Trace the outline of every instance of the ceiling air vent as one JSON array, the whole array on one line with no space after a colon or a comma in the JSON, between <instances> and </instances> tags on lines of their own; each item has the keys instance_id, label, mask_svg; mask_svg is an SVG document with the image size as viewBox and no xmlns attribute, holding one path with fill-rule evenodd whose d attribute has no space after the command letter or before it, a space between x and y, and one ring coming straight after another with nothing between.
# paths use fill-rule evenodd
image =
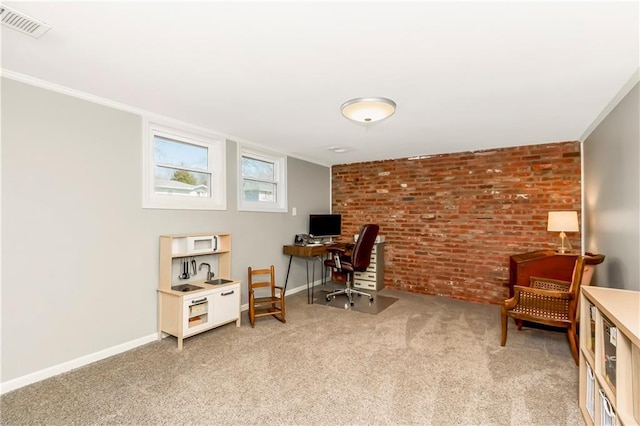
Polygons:
<instances>
[{"instance_id":1,"label":"ceiling air vent","mask_svg":"<svg viewBox=\"0 0 640 426\"><path fill-rule=\"evenodd\" d=\"M0 14L3 25L23 33L31 36L35 38L39 38L49 30L52 27L45 23L32 18L22 13L0 4Z\"/></svg>"}]
</instances>

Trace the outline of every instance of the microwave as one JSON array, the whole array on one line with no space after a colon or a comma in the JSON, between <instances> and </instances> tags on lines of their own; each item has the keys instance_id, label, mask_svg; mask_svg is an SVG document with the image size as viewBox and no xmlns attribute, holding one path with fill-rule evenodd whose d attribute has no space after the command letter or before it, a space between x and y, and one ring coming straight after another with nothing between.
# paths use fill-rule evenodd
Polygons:
<instances>
[{"instance_id":1,"label":"microwave","mask_svg":"<svg viewBox=\"0 0 640 426\"><path fill-rule=\"evenodd\" d=\"M212 253L218 250L218 236L198 236L196 237L187 237L187 254L195 254Z\"/></svg>"}]
</instances>

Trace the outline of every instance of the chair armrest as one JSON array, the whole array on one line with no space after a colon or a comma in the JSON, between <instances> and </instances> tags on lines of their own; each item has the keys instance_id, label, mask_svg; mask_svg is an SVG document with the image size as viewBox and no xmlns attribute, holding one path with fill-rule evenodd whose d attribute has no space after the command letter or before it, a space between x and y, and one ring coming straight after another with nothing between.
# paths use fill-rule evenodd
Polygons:
<instances>
[{"instance_id":1,"label":"chair armrest","mask_svg":"<svg viewBox=\"0 0 640 426\"><path fill-rule=\"evenodd\" d=\"M519 293L518 295L514 294L514 296L510 298L505 300L502 305L503 305L503 308L508 310L514 308L517 304L519 300Z\"/></svg>"},{"instance_id":2,"label":"chair armrest","mask_svg":"<svg viewBox=\"0 0 640 426\"><path fill-rule=\"evenodd\" d=\"M339 247L331 247L327 249L328 252L335 253L345 253L346 251L346 249Z\"/></svg>"},{"instance_id":3,"label":"chair armrest","mask_svg":"<svg viewBox=\"0 0 640 426\"><path fill-rule=\"evenodd\" d=\"M571 282L560 280L548 278L536 277L530 277L530 288L534 289L553 290L563 292L568 292L571 286Z\"/></svg>"},{"instance_id":4,"label":"chair armrest","mask_svg":"<svg viewBox=\"0 0 640 426\"><path fill-rule=\"evenodd\" d=\"M588 265L597 265L603 262L605 258L605 256L601 254L596 254L588 252L586 252L584 258L585 256L585 264Z\"/></svg>"},{"instance_id":5,"label":"chair armrest","mask_svg":"<svg viewBox=\"0 0 640 426\"><path fill-rule=\"evenodd\" d=\"M565 299L569 299L573 298L573 294L567 291L552 290L527 287L523 286L517 286L517 284L514 288L514 299L516 296L516 294L526 293L527 294L542 296L560 298Z\"/></svg>"}]
</instances>

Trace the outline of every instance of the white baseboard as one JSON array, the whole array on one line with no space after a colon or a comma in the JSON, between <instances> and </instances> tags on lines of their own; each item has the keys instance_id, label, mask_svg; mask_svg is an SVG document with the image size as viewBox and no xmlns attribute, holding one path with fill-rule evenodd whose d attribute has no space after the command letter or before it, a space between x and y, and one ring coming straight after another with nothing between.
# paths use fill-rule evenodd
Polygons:
<instances>
[{"instance_id":1,"label":"white baseboard","mask_svg":"<svg viewBox=\"0 0 640 426\"><path fill-rule=\"evenodd\" d=\"M157 339L157 332L153 334L143 337L121 344L87 355L32 373L4 382L0 383L0 395L11 391L43 380L92 363L135 348L151 342ZM306 290L307 285L302 285L295 288L287 290L286 297ZM248 310L248 303L240 306L242 311ZM318 280L315 285L321 284L321 280Z\"/></svg>"},{"instance_id":2,"label":"white baseboard","mask_svg":"<svg viewBox=\"0 0 640 426\"><path fill-rule=\"evenodd\" d=\"M286 293L286 297L297 293L302 292L307 290L307 286L308 285L304 284L292 289L287 289ZM317 286L322 284L322 280L321 279L315 281L314 285Z\"/></svg>"},{"instance_id":3,"label":"white baseboard","mask_svg":"<svg viewBox=\"0 0 640 426\"><path fill-rule=\"evenodd\" d=\"M158 336L156 332L152 334L87 355L20 377L4 382L0 383L0 395L8 392L43 380L86 365L135 348L156 340Z\"/></svg>"}]
</instances>

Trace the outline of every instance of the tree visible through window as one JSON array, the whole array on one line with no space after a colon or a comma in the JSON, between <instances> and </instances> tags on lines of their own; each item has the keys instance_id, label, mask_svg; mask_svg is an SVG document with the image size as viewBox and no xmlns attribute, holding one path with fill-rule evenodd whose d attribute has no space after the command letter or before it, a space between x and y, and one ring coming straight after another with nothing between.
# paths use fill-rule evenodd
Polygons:
<instances>
[{"instance_id":1,"label":"tree visible through window","mask_svg":"<svg viewBox=\"0 0 640 426\"><path fill-rule=\"evenodd\" d=\"M168 194L199 197L210 196L211 173L208 172L208 148L178 141L158 136L154 136L154 160L155 164L154 181L155 192L161 194Z\"/></svg>"},{"instance_id":2,"label":"tree visible through window","mask_svg":"<svg viewBox=\"0 0 640 426\"><path fill-rule=\"evenodd\" d=\"M144 159L144 188L143 207L150 208L190 209L210 209L217 210L226 208L225 167L224 140L216 139L204 135L149 122L143 147Z\"/></svg>"}]
</instances>

